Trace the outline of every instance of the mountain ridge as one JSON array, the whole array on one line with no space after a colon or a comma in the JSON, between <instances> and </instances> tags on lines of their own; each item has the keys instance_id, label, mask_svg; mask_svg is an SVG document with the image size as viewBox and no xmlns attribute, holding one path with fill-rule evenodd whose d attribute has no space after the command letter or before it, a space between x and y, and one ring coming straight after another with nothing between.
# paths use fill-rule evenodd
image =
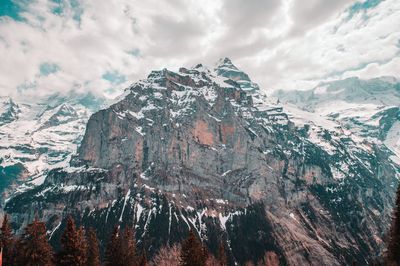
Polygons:
<instances>
[{"instance_id":1,"label":"mountain ridge","mask_svg":"<svg viewBox=\"0 0 400 266\"><path fill-rule=\"evenodd\" d=\"M306 111L317 114L331 121L335 122L352 133L363 138L371 138L376 142L384 143L394 154L393 158L398 164L400 161L400 132L398 128L400 125L400 82L394 77L384 77L365 80L354 77L336 81L321 83L313 89L302 91L276 91L273 96L279 98L284 103L290 103Z\"/></svg>"}]
</instances>

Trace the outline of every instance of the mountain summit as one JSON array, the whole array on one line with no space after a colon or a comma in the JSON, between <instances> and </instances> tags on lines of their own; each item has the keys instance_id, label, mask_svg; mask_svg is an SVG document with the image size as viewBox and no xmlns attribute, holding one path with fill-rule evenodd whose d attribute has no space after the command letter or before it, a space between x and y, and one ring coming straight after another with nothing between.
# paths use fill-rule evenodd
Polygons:
<instances>
[{"instance_id":1,"label":"mountain summit","mask_svg":"<svg viewBox=\"0 0 400 266\"><path fill-rule=\"evenodd\" d=\"M105 241L116 225L135 227L139 248L146 248L151 256L162 245L176 243L186 236L190 229L194 230L211 251L216 253L218 241L226 242L230 262L243 264L247 261L258 261L266 255L282 265L341 265L353 263L365 264L383 250L383 234L388 228L399 167L390 159L390 152L382 145L344 135L340 125L321 118L298 124L299 119L281 105L268 99L244 72L235 67L229 59L224 58L213 71L201 65L191 68L181 68L177 73L166 69L151 72L148 77L133 84L123 99L107 108L94 113L89 119L83 139L69 167L51 170L42 184L30 190L15 195L7 201L5 210L11 214L18 227L38 216L47 222L52 241L57 242L65 223L65 217L71 215L81 224L97 228L100 240Z\"/></svg>"},{"instance_id":2,"label":"mountain summit","mask_svg":"<svg viewBox=\"0 0 400 266\"><path fill-rule=\"evenodd\" d=\"M252 82L247 74L237 68L232 62L229 58L225 57L225 58L220 59L216 65L215 71L218 75L235 81L240 85L241 89L249 93L255 91L259 90L259 87L256 83Z\"/></svg>"}]
</instances>

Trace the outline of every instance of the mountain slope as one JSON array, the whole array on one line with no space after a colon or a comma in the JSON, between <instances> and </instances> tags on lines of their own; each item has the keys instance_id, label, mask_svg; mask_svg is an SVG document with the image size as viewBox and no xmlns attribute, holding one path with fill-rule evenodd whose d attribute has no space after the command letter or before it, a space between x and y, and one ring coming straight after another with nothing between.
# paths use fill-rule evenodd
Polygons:
<instances>
[{"instance_id":1,"label":"mountain slope","mask_svg":"<svg viewBox=\"0 0 400 266\"><path fill-rule=\"evenodd\" d=\"M48 170L67 165L71 154L76 152L77 146L82 139L87 121L91 113L98 110L104 100L89 94L83 95L71 93L64 96L58 94L34 101L28 100L20 100L17 104L11 98L3 101L0 118L0 168L3 174L3 183L0 187L0 191L4 198L15 191L22 191L32 186L41 184Z\"/></svg>"},{"instance_id":2,"label":"mountain slope","mask_svg":"<svg viewBox=\"0 0 400 266\"><path fill-rule=\"evenodd\" d=\"M379 143L384 143L396 156L391 157L396 161L400 163L400 132L399 128L400 118L400 83L394 77L385 77L367 80L363 80L356 78L352 78L319 84L318 86L310 90L302 91L278 91L273 95L285 104L290 103L295 105L301 109L315 114L337 123L349 132L362 138L367 138Z\"/></svg>"},{"instance_id":3,"label":"mountain slope","mask_svg":"<svg viewBox=\"0 0 400 266\"><path fill-rule=\"evenodd\" d=\"M304 117L302 111L294 107L278 104L265 96L257 89L248 89L252 82L227 59L223 59L216 69L210 70L200 64L190 69L182 68L177 72L165 70L151 72L147 79L135 83L129 88L125 97L115 104L92 115L87 124L86 131L77 154L71 161L71 166L50 171L43 184L15 196L8 201L5 210L12 215L16 225L21 225L38 216L47 222L53 240L56 244L64 225L64 218L71 213L79 223L97 228L101 241L105 241L116 224L135 227L139 246L148 250L151 256L162 244L172 244L184 238L190 228L195 229L212 252L216 252L218 240L223 239L227 245L230 261L242 264L249 260L258 261L267 252L273 253L282 265L341 265L356 262L364 264L382 251L384 233L388 228L399 167L389 159L390 151L383 145L343 134L340 125L321 117ZM235 70L227 76L227 68Z\"/></svg>"}]
</instances>

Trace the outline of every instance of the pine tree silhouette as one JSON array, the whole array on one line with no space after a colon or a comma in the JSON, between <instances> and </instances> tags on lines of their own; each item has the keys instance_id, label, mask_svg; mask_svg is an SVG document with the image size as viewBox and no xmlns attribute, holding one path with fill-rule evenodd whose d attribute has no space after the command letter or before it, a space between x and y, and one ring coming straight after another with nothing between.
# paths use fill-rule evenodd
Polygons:
<instances>
[{"instance_id":1,"label":"pine tree silhouette","mask_svg":"<svg viewBox=\"0 0 400 266\"><path fill-rule=\"evenodd\" d=\"M87 265L87 254L88 246L86 238L86 232L83 226L80 226L78 230L77 231L77 251L76 249L77 255L77 259L78 263L75 265Z\"/></svg>"},{"instance_id":2,"label":"pine tree silhouette","mask_svg":"<svg viewBox=\"0 0 400 266\"><path fill-rule=\"evenodd\" d=\"M183 266L204 266L206 262L207 257L200 241L193 231L194 230L190 230L188 237L183 241L182 246L180 257L180 264Z\"/></svg>"},{"instance_id":3,"label":"pine tree silhouette","mask_svg":"<svg viewBox=\"0 0 400 266\"><path fill-rule=\"evenodd\" d=\"M61 250L57 257L57 265L63 265L67 266L72 265L81 266L86 265L87 259L86 252L87 248L84 229L82 227L77 229L73 219L70 215L67 219L67 224L61 238Z\"/></svg>"},{"instance_id":4,"label":"pine tree silhouette","mask_svg":"<svg viewBox=\"0 0 400 266\"><path fill-rule=\"evenodd\" d=\"M224 242L222 241L220 241L218 251L218 255L217 260L218 258L219 264L221 266L226 266L228 265L226 252Z\"/></svg>"},{"instance_id":5,"label":"pine tree silhouette","mask_svg":"<svg viewBox=\"0 0 400 266\"><path fill-rule=\"evenodd\" d=\"M27 226L23 234L17 243L16 250L17 252L14 265L21 266L49 266L54 265L53 260L53 251L48 241L46 233L46 227L44 223L39 221L36 218L32 223Z\"/></svg>"},{"instance_id":6,"label":"pine tree silhouette","mask_svg":"<svg viewBox=\"0 0 400 266\"><path fill-rule=\"evenodd\" d=\"M142 266L148 266L147 255L145 250L143 248L143 250L140 257L139 262L139 264L137 265Z\"/></svg>"},{"instance_id":7,"label":"pine tree silhouette","mask_svg":"<svg viewBox=\"0 0 400 266\"><path fill-rule=\"evenodd\" d=\"M87 235L88 248L87 251L87 266L100 266L100 261L99 242L95 231L93 228L89 228Z\"/></svg>"},{"instance_id":8,"label":"pine tree silhouette","mask_svg":"<svg viewBox=\"0 0 400 266\"><path fill-rule=\"evenodd\" d=\"M5 213L2 224L0 234L0 246L2 249L2 261L3 265L7 266L8 265L12 265L12 261L13 257L15 240L9 220L9 216Z\"/></svg>"},{"instance_id":9,"label":"pine tree silhouette","mask_svg":"<svg viewBox=\"0 0 400 266\"><path fill-rule=\"evenodd\" d=\"M137 265L136 248L136 242L134 236L134 231L128 227L126 227L122 238L122 253L123 251L122 257L124 265L129 266L135 266Z\"/></svg>"},{"instance_id":10,"label":"pine tree silhouette","mask_svg":"<svg viewBox=\"0 0 400 266\"><path fill-rule=\"evenodd\" d=\"M393 218L391 227L390 232L390 238L388 248L387 264L392 266L396 266L400 265L400 185L399 185L397 190L396 197L396 202L393 213Z\"/></svg>"},{"instance_id":11,"label":"pine tree silhouette","mask_svg":"<svg viewBox=\"0 0 400 266\"><path fill-rule=\"evenodd\" d=\"M109 242L106 249L105 258L105 265L114 266L124 266L123 257L122 242L120 234L119 226L115 226L114 230L112 234Z\"/></svg>"},{"instance_id":12,"label":"pine tree silhouette","mask_svg":"<svg viewBox=\"0 0 400 266\"><path fill-rule=\"evenodd\" d=\"M164 246L160 248L156 254L153 259L153 265L162 266L178 266L179 264L179 258L181 251L181 246L180 244L176 244L171 247L169 246Z\"/></svg>"}]
</instances>

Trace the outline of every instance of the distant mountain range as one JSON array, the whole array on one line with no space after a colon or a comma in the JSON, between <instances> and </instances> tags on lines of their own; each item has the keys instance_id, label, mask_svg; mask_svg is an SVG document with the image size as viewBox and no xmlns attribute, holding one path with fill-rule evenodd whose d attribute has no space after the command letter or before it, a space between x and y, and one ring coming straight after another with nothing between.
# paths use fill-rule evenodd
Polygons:
<instances>
[{"instance_id":1,"label":"distant mountain range","mask_svg":"<svg viewBox=\"0 0 400 266\"><path fill-rule=\"evenodd\" d=\"M15 100L8 97L0 97L0 191L5 199L10 192L20 191L42 183L49 169L68 166L71 154L76 152L77 147L83 136L86 123L92 113L100 109L106 99L89 94L78 94L73 92L65 95L55 94L41 99L27 100Z\"/></svg>"},{"instance_id":2,"label":"distant mountain range","mask_svg":"<svg viewBox=\"0 0 400 266\"><path fill-rule=\"evenodd\" d=\"M391 158L400 164L400 83L395 77L383 77L367 80L362 80L358 78L349 78L344 80L322 83L310 90L302 91L278 91L273 94L284 104L292 104L301 109L312 113L318 117L322 117L339 125L343 131L343 133L378 143L384 143L395 155Z\"/></svg>"}]
</instances>

